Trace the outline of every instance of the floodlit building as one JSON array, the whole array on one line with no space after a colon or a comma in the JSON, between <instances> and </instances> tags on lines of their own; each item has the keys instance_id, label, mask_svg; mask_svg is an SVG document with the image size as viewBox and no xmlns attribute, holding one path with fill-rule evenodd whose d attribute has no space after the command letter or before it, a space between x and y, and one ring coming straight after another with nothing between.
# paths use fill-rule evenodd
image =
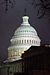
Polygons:
<instances>
[{"instance_id":1,"label":"floodlit building","mask_svg":"<svg viewBox=\"0 0 50 75\"><path fill-rule=\"evenodd\" d=\"M36 30L30 25L28 21L29 18L26 14L22 17L23 21L19 28L17 28L14 34L14 35L11 40L10 39L11 44L8 48L8 61L12 61L21 59L21 55L25 52L24 51L28 49L32 46L40 46L40 44L41 40L39 38Z\"/></svg>"},{"instance_id":2,"label":"floodlit building","mask_svg":"<svg viewBox=\"0 0 50 75\"><path fill-rule=\"evenodd\" d=\"M21 56L24 53L24 51L28 50L31 46L40 46L40 42L41 42L40 38L38 37L37 31L29 24L28 19L30 18L26 15L26 10L23 17L22 18L23 20L22 24L20 25L20 27L16 29L15 33L14 33L14 35L13 35L12 39L10 41L11 42L11 45L8 47L8 59L6 61L4 61L4 63L1 65L0 69L1 69L1 75L4 75L5 74L5 75L14 75L15 72L22 72L22 59ZM6 66L6 67L5 67ZM2 69L1 68L2 68ZM5 73L4 73L5 72Z\"/></svg>"}]
</instances>

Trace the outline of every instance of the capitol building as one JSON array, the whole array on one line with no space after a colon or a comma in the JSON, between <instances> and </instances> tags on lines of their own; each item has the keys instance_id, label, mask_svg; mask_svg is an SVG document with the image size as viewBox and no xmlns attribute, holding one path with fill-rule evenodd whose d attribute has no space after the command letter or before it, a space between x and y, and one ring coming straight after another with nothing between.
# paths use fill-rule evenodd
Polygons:
<instances>
[{"instance_id":1,"label":"capitol building","mask_svg":"<svg viewBox=\"0 0 50 75\"><path fill-rule=\"evenodd\" d=\"M15 31L13 36L10 41L11 43L9 47L8 48L8 56L7 60L5 60L2 64L1 62L0 69L0 74L3 75L15 75L15 73L22 73L23 72L22 67L22 57L21 57L23 53L24 55L24 52L28 50L31 46L40 46L41 41L39 37L38 36L37 32L30 24L28 20L29 18L30 17L26 15L26 12L23 17L22 16L23 21L19 28L15 29L17 30Z\"/></svg>"},{"instance_id":2,"label":"capitol building","mask_svg":"<svg viewBox=\"0 0 50 75\"><path fill-rule=\"evenodd\" d=\"M41 42L40 38L39 38L36 30L30 25L28 21L29 18L26 14L22 17L23 21L19 28L17 28L14 34L14 35L11 40L10 39L11 44L8 48L8 61L13 61L21 59L21 55L25 52L24 51L28 50L31 46L40 46L40 42Z\"/></svg>"}]
</instances>

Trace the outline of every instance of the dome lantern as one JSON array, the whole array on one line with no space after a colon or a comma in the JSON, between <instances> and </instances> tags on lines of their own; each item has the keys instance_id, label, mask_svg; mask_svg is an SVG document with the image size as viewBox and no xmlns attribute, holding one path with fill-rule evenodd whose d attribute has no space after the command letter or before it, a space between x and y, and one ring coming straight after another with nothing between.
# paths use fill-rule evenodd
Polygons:
<instances>
[{"instance_id":1,"label":"dome lantern","mask_svg":"<svg viewBox=\"0 0 50 75\"><path fill-rule=\"evenodd\" d=\"M24 16L22 17L23 21L24 22L20 25L30 25L28 21L29 17L28 18L26 11L26 7L24 11Z\"/></svg>"}]
</instances>

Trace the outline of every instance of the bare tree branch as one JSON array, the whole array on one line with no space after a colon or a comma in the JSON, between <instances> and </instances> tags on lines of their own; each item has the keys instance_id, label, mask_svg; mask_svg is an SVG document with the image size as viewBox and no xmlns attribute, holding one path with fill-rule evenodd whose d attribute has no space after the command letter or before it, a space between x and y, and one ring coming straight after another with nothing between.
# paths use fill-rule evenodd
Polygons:
<instances>
[{"instance_id":1,"label":"bare tree branch","mask_svg":"<svg viewBox=\"0 0 50 75\"><path fill-rule=\"evenodd\" d=\"M5 7L5 11L7 11L9 6L9 4L11 4L11 8L13 8L15 4L15 0L3 0L2 4L1 2L0 5L3 5L4 3Z\"/></svg>"},{"instance_id":2,"label":"bare tree branch","mask_svg":"<svg viewBox=\"0 0 50 75\"><path fill-rule=\"evenodd\" d=\"M35 6L36 8L39 7L37 17L38 15L39 17L40 18L41 18L47 15L48 16L49 14L49 20L50 18L50 0L39 0L38 4L36 1L38 0L33 0L31 4ZM41 14L40 17L39 15L40 13Z\"/></svg>"}]
</instances>

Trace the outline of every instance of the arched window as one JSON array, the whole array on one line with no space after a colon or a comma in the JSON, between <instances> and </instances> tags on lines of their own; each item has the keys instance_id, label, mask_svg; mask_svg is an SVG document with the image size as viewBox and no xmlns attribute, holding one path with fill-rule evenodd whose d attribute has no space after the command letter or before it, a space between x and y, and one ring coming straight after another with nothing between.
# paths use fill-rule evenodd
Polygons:
<instances>
[{"instance_id":1,"label":"arched window","mask_svg":"<svg viewBox=\"0 0 50 75\"><path fill-rule=\"evenodd\" d=\"M20 54L20 49L19 51L19 56Z\"/></svg>"}]
</instances>

